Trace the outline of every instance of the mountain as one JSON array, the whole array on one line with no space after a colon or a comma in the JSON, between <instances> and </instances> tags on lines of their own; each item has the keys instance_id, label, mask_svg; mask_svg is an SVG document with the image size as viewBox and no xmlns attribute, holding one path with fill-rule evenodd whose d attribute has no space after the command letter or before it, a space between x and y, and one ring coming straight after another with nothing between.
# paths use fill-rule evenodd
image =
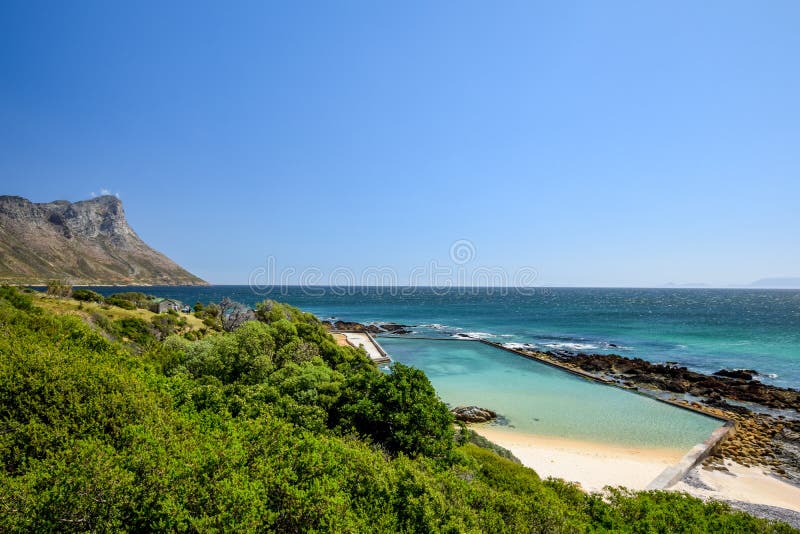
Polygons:
<instances>
[{"instance_id":1,"label":"mountain","mask_svg":"<svg viewBox=\"0 0 800 534\"><path fill-rule=\"evenodd\" d=\"M146 245L127 223L121 200L113 196L104 196L79 202L57 201L49 203L33 203L24 198L15 196L0 196L0 283L41 284L53 279L66 279L74 285L208 285L205 281L187 271L165 256Z\"/></svg>"}]
</instances>

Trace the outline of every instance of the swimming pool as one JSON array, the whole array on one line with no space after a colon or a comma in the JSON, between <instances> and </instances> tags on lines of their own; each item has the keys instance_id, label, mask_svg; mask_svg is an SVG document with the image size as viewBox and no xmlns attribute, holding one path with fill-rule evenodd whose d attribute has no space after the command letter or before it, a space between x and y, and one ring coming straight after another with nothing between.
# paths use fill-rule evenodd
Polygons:
<instances>
[{"instance_id":1,"label":"swimming pool","mask_svg":"<svg viewBox=\"0 0 800 534\"><path fill-rule=\"evenodd\" d=\"M479 342L455 340L437 341L406 338L379 338L380 343L393 360L423 370L443 400L450 405L475 405L494 410L505 418L510 428L525 433L633 447L686 450L708 438L723 422L714 418L675 407L648 397L581 378L558 369Z\"/></svg>"}]
</instances>

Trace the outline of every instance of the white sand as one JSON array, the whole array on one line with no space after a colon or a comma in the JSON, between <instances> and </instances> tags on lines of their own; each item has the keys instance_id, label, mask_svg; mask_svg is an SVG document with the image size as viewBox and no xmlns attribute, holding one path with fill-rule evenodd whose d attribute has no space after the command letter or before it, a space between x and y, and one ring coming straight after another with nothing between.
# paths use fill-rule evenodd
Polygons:
<instances>
[{"instance_id":1,"label":"white sand","mask_svg":"<svg viewBox=\"0 0 800 534\"><path fill-rule=\"evenodd\" d=\"M688 484L682 480L669 489L683 491L702 498L712 498L720 500L730 500L781 507L795 511L800 513L800 488L778 479L758 467L746 467L726 459L724 463L729 472L714 470L707 470L699 466L694 468L690 474L712 490L701 489Z\"/></svg>"},{"instance_id":2,"label":"white sand","mask_svg":"<svg viewBox=\"0 0 800 534\"><path fill-rule=\"evenodd\" d=\"M685 452L666 449L638 449L528 434L489 425L472 425L471 428L491 441L511 451L524 465L533 469L543 478L553 477L579 483L585 491L601 491L604 486L623 486L636 490L642 490L666 468L676 463ZM689 474L712 489L701 489L682 481L668 489L677 491L683 491L704 499L711 498L726 501L736 501L780 507L800 512L800 488L775 478L761 468L747 467L726 459L725 464L729 471L710 471L697 466Z\"/></svg>"},{"instance_id":3,"label":"white sand","mask_svg":"<svg viewBox=\"0 0 800 534\"><path fill-rule=\"evenodd\" d=\"M642 490L665 469L675 463L683 456L684 452L668 449L641 449L527 434L486 425L473 425L473 430L495 443L511 451L524 465L533 469L543 478L553 477L579 483L585 491L600 491L606 486L624 486L631 489Z\"/></svg>"}]
</instances>

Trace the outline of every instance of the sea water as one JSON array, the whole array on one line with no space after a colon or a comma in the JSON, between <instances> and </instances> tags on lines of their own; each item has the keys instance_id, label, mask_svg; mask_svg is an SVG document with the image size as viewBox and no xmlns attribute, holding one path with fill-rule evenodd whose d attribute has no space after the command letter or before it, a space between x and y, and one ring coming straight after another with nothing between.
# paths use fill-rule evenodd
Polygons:
<instances>
[{"instance_id":1,"label":"sea water","mask_svg":"<svg viewBox=\"0 0 800 534\"><path fill-rule=\"evenodd\" d=\"M454 288L447 290L428 288L347 288L306 287L262 288L257 293L247 286L94 288L103 294L137 289L157 296L175 298L186 303L218 301L227 296L250 305L268 298L290 303L325 319L339 319L366 323L388 321L411 325L412 335L444 337L460 336L483 337L499 343L524 344L542 350L564 350L592 353L616 353L629 357L639 357L655 362L672 361L701 372L711 373L723 368L750 368L759 371L762 382L787 387L800 387L800 290L726 289L617 289L595 288L536 288L532 290Z\"/></svg>"}]
</instances>

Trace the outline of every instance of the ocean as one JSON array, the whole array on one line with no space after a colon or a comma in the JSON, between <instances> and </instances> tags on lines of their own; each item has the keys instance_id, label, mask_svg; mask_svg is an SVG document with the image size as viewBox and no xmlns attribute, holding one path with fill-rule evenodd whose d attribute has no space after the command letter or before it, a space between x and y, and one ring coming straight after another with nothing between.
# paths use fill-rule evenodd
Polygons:
<instances>
[{"instance_id":1,"label":"ocean","mask_svg":"<svg viewBox=\"0 0 800 534\"><path fill-rule=\"evenodd\" d=\"M786 387L800 388L800 290L726 289L625 289L597 288L536 288L531 290L454 288L379 288L273 287L256 292L247 286L91 288L104 294L135 290L188 303L218 301L226 296L249 305L268 298L289 303L325 319L337 319L362 322L396 322L411 326L412 336L457 337L482 337L499 343L526 344L539 349L594 353L615 353L656 362L676 362L694 370L709 373L725 368L757 369L763 382Z\"/></svg>"}]
</instances>

